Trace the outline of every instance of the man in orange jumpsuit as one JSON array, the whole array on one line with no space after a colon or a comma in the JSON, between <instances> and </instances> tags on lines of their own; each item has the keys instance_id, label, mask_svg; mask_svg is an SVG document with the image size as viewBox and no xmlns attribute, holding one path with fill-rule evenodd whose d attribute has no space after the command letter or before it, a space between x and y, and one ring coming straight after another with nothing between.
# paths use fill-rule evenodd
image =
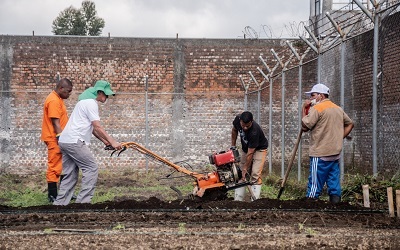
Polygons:
<instances>
[{"instance_id":1,"label":"man in orange jumpsuit","mask_svg":"<svg viewBox=\"0 0 400 250\"><path fill-rule=\"evenodd\" d=\"M51 203L57 198L57 183L59 182L62 171L62 155L58 143L58 138L68 121L68 116L66 107L64 103L63 99L68 99L72 91L73 86L71 81L69 79L63 78L57 84L55 88L47 97L44 104L41 140L44 141L48 149L48 166L46 174L46 177L48 185L48 198Z\"/></svg>"}]
</instances>

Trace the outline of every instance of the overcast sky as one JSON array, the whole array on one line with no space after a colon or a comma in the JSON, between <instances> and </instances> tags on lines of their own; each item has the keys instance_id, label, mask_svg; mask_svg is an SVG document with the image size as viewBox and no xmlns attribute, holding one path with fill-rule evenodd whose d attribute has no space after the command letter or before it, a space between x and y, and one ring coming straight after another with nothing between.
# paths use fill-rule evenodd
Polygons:
<instances>
[{"instance_id":1,"label":"overcast sky","mask_svg":"<svg viewBox=\"0 0 400 250\"><path fill-rule=\"evenodd\" d=\"M105 26L101 36L108 36L109 32L111 36L120 37L147 37L174 38L178 32L180 38L238 38L244 35L262 38L271 37L290 37L292 32L284 27L294 27L295 31L300 24L302 28L301 21L307 21L309 14L309 0L182 0L94 0L96 7L97 15L105 20ZM36 36L45 35L52 35L52 21L58 16L60 12L72 5L77 8L81 7L82 0L0 0L0 34L17 35L31 35L33 30Z\"/></svg>"}]
</instances>

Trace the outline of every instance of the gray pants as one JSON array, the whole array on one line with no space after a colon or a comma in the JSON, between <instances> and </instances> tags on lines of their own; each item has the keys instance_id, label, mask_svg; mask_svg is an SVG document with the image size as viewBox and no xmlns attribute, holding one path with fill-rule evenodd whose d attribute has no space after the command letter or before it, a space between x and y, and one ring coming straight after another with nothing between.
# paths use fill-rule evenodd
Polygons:
<instances>
[{"instance_id":1,"label":"gray pants","mask_svg":"<svg viewBox=\"0 0 400 250\"><path fill-rule=\"evenodd\" d=\"M82 180L81 189L76 199L75 203L90 203L94 193L98 175L98 167L92 154L88 146L79 139L77 143L59 143L60 148L62 153L64 178L61 182L57 198L53 203L53 205L68 205L73 195L79 176L79 168L82 172Z\"/></svg>"}]
</instances>

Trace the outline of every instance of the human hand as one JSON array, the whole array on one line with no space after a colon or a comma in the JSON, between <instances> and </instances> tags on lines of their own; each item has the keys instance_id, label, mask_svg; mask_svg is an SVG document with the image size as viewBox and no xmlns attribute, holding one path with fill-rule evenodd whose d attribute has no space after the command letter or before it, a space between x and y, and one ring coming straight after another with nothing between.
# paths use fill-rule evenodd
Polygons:
<instances>
[{"instance_id":1,"label":"human hand","mask_svg":"<svg viewBox=\"0 0 400 250\"><path fill-rule=\"evenodd\" d=\"M118 142L115 142L110 145L116 150L118 150L122 149L122 144Z\"/></svg>"},{"instance_id":2,"label":"human hand","mask_svg":"<svg viewBox=\"0 0 400 250\"><path fill-rule=\"evenodd\" d=\"M306 99L303 104L303 108L309 108L311 105L312 104L310 99Z\"/></svg>"},{"instance_id":3,"label":"human hand","mask_svg":"<svg viewBox=\"0 0 400 250\"><path fill-rule=\"evenodd\" d=\"M247 170L242 170L242 175L241 182L247 181L246 180Z\"/></svg>"},{"instance_id":4,"label":"human hand","mask_svg":"<svg viewBox=\"0 0 400 250\"><path fill-rule=\"evenodd\" d=\"M308 115L309 109L311 108L311 104L312 104L310 100L308 98L303 104L302 108L303 112L304 115Z\"/></svg>"}]
</instances>

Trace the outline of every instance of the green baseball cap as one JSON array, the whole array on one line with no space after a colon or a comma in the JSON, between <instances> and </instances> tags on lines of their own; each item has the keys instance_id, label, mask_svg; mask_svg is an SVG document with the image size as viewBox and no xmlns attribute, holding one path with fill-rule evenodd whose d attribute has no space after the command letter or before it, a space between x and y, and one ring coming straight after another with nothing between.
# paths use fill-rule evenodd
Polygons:
<instances>
[{"instance_id":1,"label":"green baseball cap","mask_svg":"<svg viewBox=\"0 0 400 250\"><path fill-rule=\"evenodd\" d=\"M97 92L100 90L104 92L106 96L115 95L111 88L111 84L108 82L104 80L98 80L93 87L91 87L87 89L81 94L79 95L78 100L91 99L96 99L97 97Z\"/></svg>"}]
</instances>

